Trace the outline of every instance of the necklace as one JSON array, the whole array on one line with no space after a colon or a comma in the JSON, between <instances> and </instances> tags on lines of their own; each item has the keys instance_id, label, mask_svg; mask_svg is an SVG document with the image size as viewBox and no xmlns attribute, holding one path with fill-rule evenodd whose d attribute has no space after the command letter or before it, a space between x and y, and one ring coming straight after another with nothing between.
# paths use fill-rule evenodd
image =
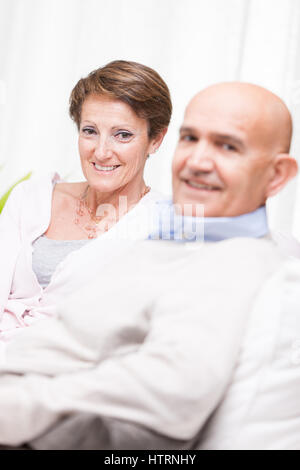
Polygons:
<instances>
[{"instance_id":1,"label":"necklace","mask_svg":"<svg viewBox=\"0 0 300 470\"><path fill-rule=\"evenodd\" d=\"M87 196L89 188L89 184L83 194L77 199L76 206L76 210L74 219L74 223L84 231L87 235L89 239L97 238L98 234L108 231L110 227L118 221L116 219L112 220L107 217L109 211L103 211L103 214L99 215L94 214L87 202ZM140 195L138 201L140 201L151 189L148 185ZM88 217L88 221L84 223L83 219L86 214Z\"/></svg>"}]
</instances>

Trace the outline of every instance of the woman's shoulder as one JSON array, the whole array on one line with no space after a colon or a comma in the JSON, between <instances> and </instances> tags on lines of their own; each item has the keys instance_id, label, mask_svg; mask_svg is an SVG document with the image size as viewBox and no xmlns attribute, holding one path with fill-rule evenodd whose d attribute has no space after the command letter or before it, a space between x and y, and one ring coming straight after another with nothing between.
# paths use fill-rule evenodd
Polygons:
<instances>
[{"instance_id":1,"label":"woman's shoulder","mask_svg":"<svg viewBox=\"0 0 300 470\"><path fill-rule=\"evenodd\" d=\"M22 217L22 220L35 220L37 215L45 212L45 208L51 200L52 190L54 182L60 179L58 174L42 175L43 176L33 175L30 178L19 183L14 187L10 193L3 210L1 216L6 214L16 220Z\"/></svg>"},{"instance_id":2,"label":"woman's shoulder","mask_svg":"<svg viewBox=\"0 0 300 470\"><path fill-rule=\"evenodd\" d=\"M47 174L40 175L38 174L34 174L29 178L17 184L13 190L13 192L17 192L22 193L22 192L27 195L33 195L37 196L44 193L45 194L52 192L53 186L56 182L61 181L60 176L56 173L51 173Z\"/></svg>"},{"instance_id":3,"label":"woman's shoulder","mask_svg":"<svg viewBox=\"0 0 300 470\"><path fill-rule=\"evenodd\" d=\"M8 199L7 204L11 204L13 203L20 202L24 205L28 204L28 201L40 201L42 196L49 193L51 189L53 182L59 179L59 175L55 174L51 174L49 175L44 175L40 177L36 175L33 175L28 178L23 180L15 185L10 192Z\"/></svg>"}]
</instances>

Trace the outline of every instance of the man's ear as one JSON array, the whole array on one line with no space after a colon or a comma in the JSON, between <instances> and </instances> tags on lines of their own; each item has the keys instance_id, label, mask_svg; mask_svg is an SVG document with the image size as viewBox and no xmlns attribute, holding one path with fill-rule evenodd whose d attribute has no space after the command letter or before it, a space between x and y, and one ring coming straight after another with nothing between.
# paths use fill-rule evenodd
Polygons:
<instances>
[{"instance_id":1,"label":"man's ear","mask_svg":"<svg viewBox=\"0 0 300 470\"><path fill-rule=\"evenodd\" d=\"M282 153L283 154L278 154L275 158L273 162L273 174L271 179L268 185L267 192L267 197L273 196L279 192L287 183L291 179L296 176L298 169L298 165L296 160L288 154Z\"/></svg>"},{"instance_id":2,"label":"man's ear","mask_svg":"<svg viewBox=\"0 0 300 470\"><path fill-rule=\"evenodd\" d=\"M167 132L168 128L165 128L155 137L152 139L150 148L149 153L149 154L154 153L157 151L161 144Z\"/></svg>"}]
</instances>

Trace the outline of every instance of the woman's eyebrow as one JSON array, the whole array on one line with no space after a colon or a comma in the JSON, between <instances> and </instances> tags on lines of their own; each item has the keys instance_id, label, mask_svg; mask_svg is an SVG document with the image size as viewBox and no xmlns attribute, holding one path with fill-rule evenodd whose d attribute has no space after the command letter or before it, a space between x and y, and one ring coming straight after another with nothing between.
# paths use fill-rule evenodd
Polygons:
<instances>
[{"instance_id":1,"label":"woman's eyebrow","mask_svg":"<svg viewBox=\"0 0 300 470\"><path fill-rule=\"evenodd\" d=\"M133 129L133 125L127 124L125 123L121 123L121 124L117 126L114 126L110 129L114 130L117 130L127 128Z\"/></svg>"},{"instance_id":2,"label":"woman's eyebrow","mask_svg":"<svg viewBox=\"0 0 300 470\"><path fill-rule=\"evenodd\" d=\"M191 127L183 126L181 126L179 130L179 133L187 132L190 133L194 133L196 132L195 128Z\"/></svg>"},{"instance_id":3,"label":"woman's eyebrow","mask_svg":"<svg viewBox=\"0 0 300 470\"><path fill-rule=\"evenodd\" d=\"M94 125L96 124L92 121L88 120L82 120L81 124L85 124Z\"/></svg>"}]
</instances>

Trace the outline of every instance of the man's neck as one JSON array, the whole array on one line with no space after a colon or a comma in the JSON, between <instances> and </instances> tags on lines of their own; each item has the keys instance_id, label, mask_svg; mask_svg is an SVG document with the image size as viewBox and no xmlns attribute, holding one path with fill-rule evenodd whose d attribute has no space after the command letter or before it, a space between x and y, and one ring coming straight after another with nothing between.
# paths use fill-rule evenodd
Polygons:
<instances>
[{"instance_id":1,"label":"man's neck","mask_svg":"<svg viewBox=\"0 0 300 470\"><path fill-rule=\"evenodd\" d=\"M253 212L233 217L184 217L175 213L172 202L160 204L158 210L158 218L155 229L149 238L151 239L172 240L180 242L203 241L215 242L237 237L260 238L266 236L269 232L265 205Z\"/></svg>"}]
</instances>

